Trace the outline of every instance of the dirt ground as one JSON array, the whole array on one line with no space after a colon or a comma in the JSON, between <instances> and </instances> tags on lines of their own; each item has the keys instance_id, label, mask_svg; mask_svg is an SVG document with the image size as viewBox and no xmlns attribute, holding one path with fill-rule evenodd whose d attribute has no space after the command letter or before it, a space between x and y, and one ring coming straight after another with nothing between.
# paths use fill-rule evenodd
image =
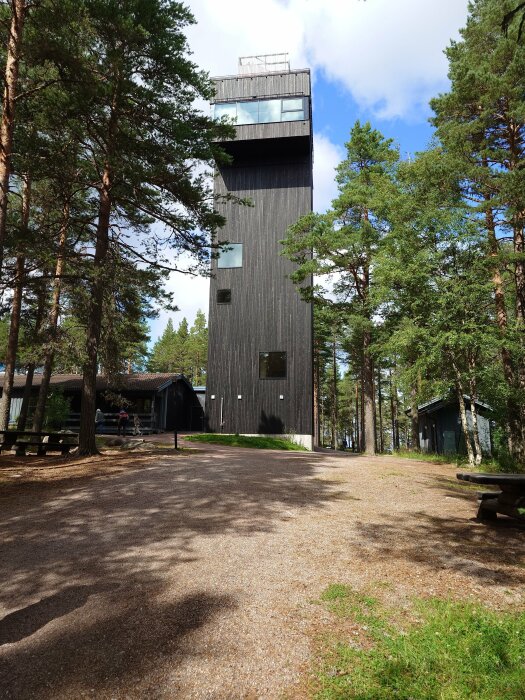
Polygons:
<instances>
[{"instance_id":1,"label":"dirt ground","mask_svg":"<svg viewBox=\"0 0 525 700\"><path fill-rule=\"evenodd\" d=\"M316 600L329 583L346 583L360 590L383 589L394 605L404 606L415 595L480 600L495 608L523 608L525 573L524 527L505 519L489 525L475 522L475 489L456 480L453 467L387 457L365 458L346 454L274 452L209 446L176 455L170 449L123 454L116 451L91 459L0 457L0 695L1 699L210 699L307 698L304 681L315 647L315 635L330 619Z\"/></svg>"}]
</instances>

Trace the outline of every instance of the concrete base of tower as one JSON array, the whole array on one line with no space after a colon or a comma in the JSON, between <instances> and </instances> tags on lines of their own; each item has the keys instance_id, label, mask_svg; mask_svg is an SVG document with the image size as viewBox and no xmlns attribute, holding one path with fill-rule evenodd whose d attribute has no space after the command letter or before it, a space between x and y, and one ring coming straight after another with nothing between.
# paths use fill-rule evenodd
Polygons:
<instances>
[{"instance_id":1,"label":"concrete base of tower","mask_svg":"<svg viewBox=\"0 0 525 700\"><path fill-rule=\"evenodd\" d=\"M259 433L255 434L251 434L241 433L248 437L266 437L278 439L286 439L303 447L310 451L314 450L313 449L313 436L305 434L263 434Z\"/></svg>"}]
</instances>

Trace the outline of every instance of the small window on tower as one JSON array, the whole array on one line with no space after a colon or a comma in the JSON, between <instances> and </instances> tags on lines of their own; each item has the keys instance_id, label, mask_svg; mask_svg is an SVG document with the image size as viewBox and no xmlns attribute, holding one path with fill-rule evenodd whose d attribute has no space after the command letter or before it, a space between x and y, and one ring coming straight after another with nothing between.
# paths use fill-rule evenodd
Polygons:
<instances>
[{"instance_id":1,"label":"small window on tower","mask_svg":"<svg viewBox=\"0 0 525 700\"><path fill-rule=\"evenodd\" d=\"M217 291L217 303L220 304L230 304L231 302L231 289L220 289L218 290Z\"/></svg>"},{"instance_id":2,"label":"small window on tower","mask_svg":"<svg viewBox=\"0 0 525 700\"><path fill-rule=\"evenodd\" d=\"M261 352L259 355L259 375L260 379L286 378L287 364L286 352Z\"/></svg>"},{"instance_id":3,"label":"small window on tower","mask_svg":"<svg viewBox=\"0 0 525 700\"><path fill-rule=\"evenodd\" d=\"M304 102L303 98L291 99L282 99L282 110L281 121L288 121L305 120L305 115Z\"/></svg>"},{"instance_id":4,"label":"small window on tower","mask_svg":"<svg viewBox=\"0 0 525 700\"><path fill-rule=\"evenodd\" d=\"M224 243L224 247L220 251L217 263L218 268L238 268L242 267L242 243Z\"/></svg>"}]
</instances>

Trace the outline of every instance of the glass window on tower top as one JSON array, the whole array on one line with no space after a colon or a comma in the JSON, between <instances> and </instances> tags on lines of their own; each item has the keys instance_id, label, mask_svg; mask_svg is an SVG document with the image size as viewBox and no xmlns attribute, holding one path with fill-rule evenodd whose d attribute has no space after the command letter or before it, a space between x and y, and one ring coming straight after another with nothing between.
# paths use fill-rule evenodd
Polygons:
<instances>
[{"instance_id":1,"label":"glass window on tower top","mask_svg":"<svg viewBox=\"0 0 525 700\"><path fill-rule=\"evenodd\" d=\"M215 118L227 117L233 124L240 125L264 123L295 121L303 121L309 118L307 97L291 97L274 99L242 101L223 103L215 103L214 108L214 114Z\"/></svg>"}]
</instances>

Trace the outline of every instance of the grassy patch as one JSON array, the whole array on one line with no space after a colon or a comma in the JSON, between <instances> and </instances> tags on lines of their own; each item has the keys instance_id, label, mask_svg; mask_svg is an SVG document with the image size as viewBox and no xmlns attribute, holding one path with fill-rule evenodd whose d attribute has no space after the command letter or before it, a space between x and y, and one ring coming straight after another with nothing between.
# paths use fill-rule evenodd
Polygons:
<instances>
[{"instance_id":1,"label":"grassy patch","mask_svg":"<svg viewBox=\"0 0 525 700\"><path fill-rule=\"evenodd\" d=\"M477 467L471 467L468 463L468 459L466 455L453 454L445 455L441 455L416 451L402 450L393 452L393 456L399 457L405 459L409 459L438 464L450 464L459 467L467 468L471 471L475 471L497 473L513 471L519 471L514 464L512 467L504 465L494 458L483 458L482 464Z\"/></svg>"},{"instance_id":2,"label":"grassy patch","mask_svg":"<svg viewBox=\"0 0 525 700\"><path fill-rule=\"evenodd\" d=\"M411 700L520 700L525 686L525 613L500 613L476 604L453 602L439 599L417 600L413 612L414 622L407 622L407 616L382 606L378 600L358 593L346 586L336 584L329 587L322 596L325 605L339 618L344 617L360 626L365 633L369 643L360 646L345 639L332 640L324 649L322 667L317 676L315 697L319 700Z\"/></svg>"},{"instance_id":3,"label":"grassy patch","mask_svg":"<svg viewBox=\"0 0 525 700\"><path fill-rule=\"evenodd\" d=\"M455 455L439 455L432 453L427 453L415 451L403 450L398 450L393 453L393 456L405 459L409 459L421 461L438 464L453 464L457 465L461 464L465 464L465 460L460 456L458 460Z\"/></svg>"},{"instance_id":4,"label":"grassy patch","mask_svg":"<svg viewBox=\"0 0 525 700\"><path fill-rule=\"evenodd\" d=\"M217 444L238 447L246 447L262 449L272 449L301 451L308 451L304 447L284 438L273 438L261 436L249 436L218 434L201 434L188 436L185 438L190 441Z\"/></svg>"}]
</instances>

